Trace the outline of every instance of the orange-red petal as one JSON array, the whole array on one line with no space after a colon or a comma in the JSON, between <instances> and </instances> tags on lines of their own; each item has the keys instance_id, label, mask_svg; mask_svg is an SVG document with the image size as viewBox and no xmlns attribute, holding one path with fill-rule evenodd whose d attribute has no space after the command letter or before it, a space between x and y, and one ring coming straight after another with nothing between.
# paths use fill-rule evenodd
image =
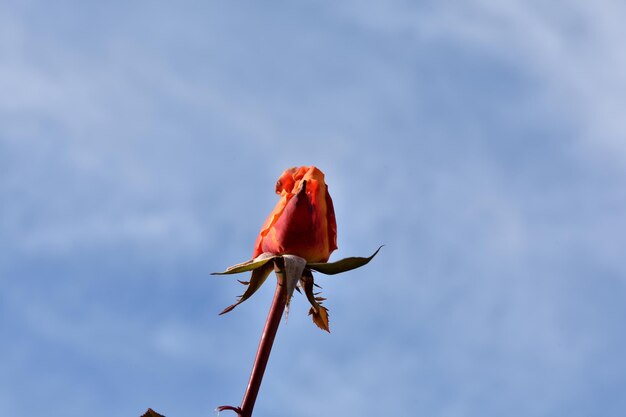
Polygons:
<instances>
[{"instance_id":1,"label":"orange-red petal","mask_svg":"<svg viewBox=\"0 0 626 417\"><path fill-rule=\"evenodd\" d=\"M310 262L326 262L333 250L337 249L336 234L336 223L333 204L324 180L324 174L314 166L308 167L305 166L286 170L280 177L276 184L276 192L280 195L280 199L274 209L265 222L255 243L253 258L266 251L277 255L286 254L293 254L304 258Z\"/></svg>"}]
</instances>

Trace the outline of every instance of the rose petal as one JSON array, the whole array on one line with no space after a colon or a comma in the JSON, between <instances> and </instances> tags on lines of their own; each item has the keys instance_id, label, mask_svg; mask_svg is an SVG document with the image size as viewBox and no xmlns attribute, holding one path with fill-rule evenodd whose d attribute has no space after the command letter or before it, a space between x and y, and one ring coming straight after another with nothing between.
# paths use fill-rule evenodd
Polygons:
<instances>
[{"instance_id":1,"label":"rose petal","mask_svg":"<svg viewBox=\"0 0 626 417\"><path fill-rule=\"evenodd\" d=\"M263 225L255 243L253 254L255 256L263 252L270 252L276 255L293 254L304 258L312 262L323 262L327 261L331 253L337 248L336 223L333 205L324 180L324 174L317 168L313 166L304 166L286 169L276 183L276 192L281 196L276 206Z\"/></svg>"}]
</instances>

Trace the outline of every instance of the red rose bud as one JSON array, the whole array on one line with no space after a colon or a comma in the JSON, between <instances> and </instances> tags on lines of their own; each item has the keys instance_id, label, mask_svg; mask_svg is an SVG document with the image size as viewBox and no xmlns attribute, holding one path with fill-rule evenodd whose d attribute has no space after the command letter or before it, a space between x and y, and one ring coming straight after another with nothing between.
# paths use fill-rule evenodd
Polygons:
<instances>
[{"instance_id":1,"label":"red rose bud","mask_svg":"<svg viewBox=\"0 0 626 417\"><path fill-rule=\"evenodd\" d=\"M337 248L335 215L332 200L328 192L328 188L324 180L324 174L315 166L286 169L276 183L276 193L280 195L280 200L265 222L257 238L254 249L253 258L268 252L277 255L292 254L303 258L310 262L326 262L333 251Z\"/></svg>"},{"instance_id":2,"label":"red rose bud","mask_svg":"<svg viewBox=\"0 0 626 417\"><path fill-rule=\"evenodd\" d=\"M215 275L228 275L252 271L249 281L239 281L248 287L235 303L223 310L221 314L227 313L254 294L274 269L277 277L276 291L261 338L248 384L240 407L222 406L217 408L217 412L228 410L236 412L239 417L251 417L254 406L279 324L284 311L288 306L294 290L297 286L303 291L311 305L309 313L317 326L329 332L328 309L321 304L326 300L314 291L315 282L312 271L332 275L358 268L368 263L379 251L380 247L369 257L351 257L328 263L329 256L337 248L335 215L332 201L322 171L312 166L287 169L276 182L276 193L280 195L280 200L265 222L256 240L252 259L230 267Z\"/></svg>"}]
</instances>

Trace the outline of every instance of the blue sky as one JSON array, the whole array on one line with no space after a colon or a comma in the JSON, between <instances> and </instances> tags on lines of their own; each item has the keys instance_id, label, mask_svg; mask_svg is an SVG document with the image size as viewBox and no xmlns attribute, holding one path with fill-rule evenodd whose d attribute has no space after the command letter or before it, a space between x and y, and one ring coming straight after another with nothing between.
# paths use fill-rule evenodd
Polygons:
<instances>
[{"instance_id":1,"label":"blue sky","mask_svg":"<svg viewBox=\"0 0 626 417\"><path fill-rule=\"evenodd\" d=\"M310 321L306 299L296 295L288 323L281 325L254 415L279 417L413 415L450 417L479 416L622 416L626 407L625 321L626 317L626 193L626 54L624 50L626 6L620 1L569 1L361 2L124 2L10 1L0 3L0 342L0 414L6 416L138 416L149 406L170 417L213 415L216 405L240 403L273 289L270 284L227 316L216 315L242 291L233 277L213 277L208 274L249 258L258 229L275 203L274 182L285 167L314 164L325 172L337 213L339 249L332 258L370 254L380 243L387 245L368 267L336 277L318 276L330 311L331 335L319 331Z\"/></svg>"}]
</instances>

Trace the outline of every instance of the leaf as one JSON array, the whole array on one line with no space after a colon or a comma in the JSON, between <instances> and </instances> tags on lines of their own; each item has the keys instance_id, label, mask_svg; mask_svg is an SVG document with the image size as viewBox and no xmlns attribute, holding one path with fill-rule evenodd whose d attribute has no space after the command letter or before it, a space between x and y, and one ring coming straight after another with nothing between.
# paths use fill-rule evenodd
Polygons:
<instances>
[{"instance_id":1,"label":"leaf","mask_svg":"<svg viewBox=\"0 0 626 417\"><path fill-rule=\"evenodd\" d=\"M238 305L246 300L253 295L264 282L274 268L273 263L264 263L260 266L253 270L248 286L245 292L239 298L236 303L229 306L222 311L219 315L222 315L234 309Z\"/></svg>"},{"instance_id":2,"label":"leaf","mask_svg":"<svg viewBox=\"0 0 626 417\"><path fill-rule=\"evenodd\" d=\"M156 412L150 408L146 409L148 410L140 417L166 417Z\"/></svg>"},{"instance_id":3,"label":"leaf","mask_svg":"<svg viewBox=\"0 0 626 417\"><path fill-rule=\"evenodd\" d=\"M229 267L223 272L215 272L210 275L224 275L240 273L250 271L259 268L278 256L270 253L263 253L254 259L238 264Z\"/></svg>"},{"instance_id":4,"label":"leaf","mask_svg":"<svg viewBox=\"0 0 626 417\"><path fill-rule=\"evenodd\" d=\"M384 245L382 245L369 257L348 257L335 262L327 263L311 263L307 264L307 268L311 269L324 274L332 275L344 272L364 266L372 260Z\"/></svg>"}]
</instances>

